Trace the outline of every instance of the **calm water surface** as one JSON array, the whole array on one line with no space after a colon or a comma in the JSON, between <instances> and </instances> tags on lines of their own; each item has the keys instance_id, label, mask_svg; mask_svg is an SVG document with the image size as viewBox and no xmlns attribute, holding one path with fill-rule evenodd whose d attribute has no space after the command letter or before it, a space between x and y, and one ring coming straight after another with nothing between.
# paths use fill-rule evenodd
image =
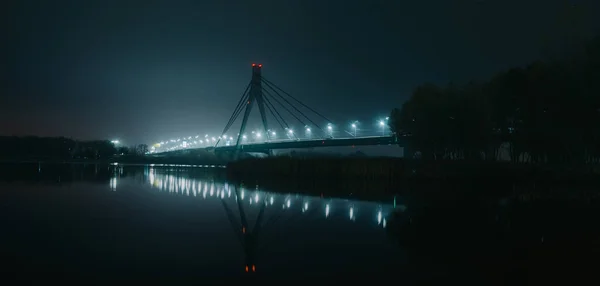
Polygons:
<instances>
[{"instance_id":1,"label":"calm water surface","mask_svg":"<svg viewBox=\"0 0 600 286\"><path fill-rule=\"evenodd\" d=\"M235 279L255 277L293 281L306 278L318 279L360 277L378 281L400 276L405 255L401 247L386 235L387 216L394 209L392 197L386 202L372 202L269 192L258 186L228 184L220 171L213 168L197 168L158 166L48 165L29 164L23 165L3 166L0 185L0 222L2 229L0 244L4 276L21 280L70 279L99 283L120 279L132 279L138 281L197 283L203 279Z\"/></svg>"}]
</instances>

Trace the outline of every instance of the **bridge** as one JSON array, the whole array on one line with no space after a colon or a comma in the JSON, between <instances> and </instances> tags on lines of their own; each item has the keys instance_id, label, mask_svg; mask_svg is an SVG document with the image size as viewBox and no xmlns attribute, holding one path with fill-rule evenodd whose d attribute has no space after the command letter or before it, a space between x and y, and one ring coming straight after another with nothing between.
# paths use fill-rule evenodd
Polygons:
<instances>
[{"instance_id":1,"label":"bridge","mask_svg":"<svg viewBox=\"0 0 600 286\"><path fill-rule=\"evenodd\" d=\"M253 144L246 144L239 146L224 146L214 148L220 151L229 151L240 150L246 152L268 152L269 150L284 149L310 148L321 147L357 146L376 145L386 145L397 144L396 136L371 136L369 137L343 138L333 139L329 138L313 140L278 141Z\"/></svg>"},{"instance_id":2,"label":"bridge","mask_svg":"<svg viewBox=\"0 0 600 286\"><path fill-rule=\"evenodd\" d=\"M307 105L269 80L262 76L262 64L252 64L252 77L238 101L234 110L222 132L218 136L198 135L169 140L154 144L151 148L150 153L178 152L193 149L204 149L217 152L260 152L270 154L271 150L282 149L378 145L404 144L405 138L399 139L390 132L388 125L388 117L379 119L376 123L376 131L366 135L359 127L360 123L356 121L352 121L348 124L349 130L337 130L339 126L344 126L344 124L336 124L311 107ZM255 104L258 108L258 112L260 116L260 128L247 133L248 121ZM226 135L243 112L238 132L233 136ZM301 128L294 129L294 125Z\"/></svg>"}]
</instances>

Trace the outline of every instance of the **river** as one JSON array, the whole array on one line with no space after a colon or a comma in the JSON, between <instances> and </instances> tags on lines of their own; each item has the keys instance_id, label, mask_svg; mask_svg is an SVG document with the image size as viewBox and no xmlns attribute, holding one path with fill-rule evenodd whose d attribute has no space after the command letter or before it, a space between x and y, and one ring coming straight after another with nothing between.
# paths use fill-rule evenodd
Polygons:
<instances>
[{"instance_id":1,"label":"river","mask_svg":"<svg viewBox=\"0 0 600 286\"><path fill-rule=\"evenodd\" d=\"M246 278L263 278L287 280L362 277L377 280L395 278L406 254L386 233L387 216L394 210L393 198L383 202L353 200L280 193L275 190L264 190L259 186L229 184L218 167L97 165L91 164L30 164L4 165L0 168L0 222L3 233L0 240L4 277L13 277L19 281L61 279L100 283L117 280L144 281L171 283L198 283Z\"/></svg>"}]
</instances>

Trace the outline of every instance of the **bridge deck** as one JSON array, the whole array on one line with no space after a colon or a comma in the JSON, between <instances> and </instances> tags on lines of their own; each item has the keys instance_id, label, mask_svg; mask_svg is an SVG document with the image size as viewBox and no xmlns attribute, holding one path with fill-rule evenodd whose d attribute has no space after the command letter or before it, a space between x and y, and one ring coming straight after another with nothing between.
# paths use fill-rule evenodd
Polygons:
<instances>
[{"instance_id":1,"label":"bridge deck","mask_svg":"<svg viewBox=\"0 0 600 286\"><path fill-rule=\"evenodd\" d=\"M304 140L290 140L270 142L265 142L240 145L240 150L244 152L263 152L268 150L285 149L313 148L326 147L359 146L389 145L396 144L403 146L405 139L401 137L397 139L395 136L373 136L369 137L343 138ZM184 152L183 153L196 149L201 149L212 150L221 152L236 151L236 145L232 145L230 146L225 146L201 148L187 149L158 153L159 154L164 154L168 153L172 154Z\"/></svg>"}]
</instances>

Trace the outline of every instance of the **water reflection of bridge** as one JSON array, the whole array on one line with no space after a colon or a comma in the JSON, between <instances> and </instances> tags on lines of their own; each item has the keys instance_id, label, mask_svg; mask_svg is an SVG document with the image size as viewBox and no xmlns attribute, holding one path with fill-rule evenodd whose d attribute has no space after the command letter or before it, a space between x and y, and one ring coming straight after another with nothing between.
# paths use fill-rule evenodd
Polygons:
<instances>
[{"instance_id":1,"label":"water reflection of bridge","mask_svg":"<svg viewBox=\"0 0 600 286\"><path fill-rule=\"evenodd\" d=\"M213 200L218 201L223 207L234 233L244 252L245 263L242 267L243 271L251 273L257 271L257 262L266 249L267 244L270 248L273 243L284 243L286 239L285 234L281 229L281 225L293 225L300 222L312 223L308 220L340 219L354 221L358 219L369 221L376 227L385 228L387 223L386 218L393 207L391 204L309 196L293 194L283 194L261 191L259 186L235 186L222 181L211 179L199 179L187 177L185 173L175 173L155 168L147 168L144 177L147 183L160 192L166 192L173 195L190 197L190 199ZM111 188L117 190L116 182L115 178L111 183Z\"/></svg>"},{"instance_id":2,"label":"water reflection of bridge","mask_svg":"<svg viewBox=\"0 0 600 286\"><path fill-rule=\"evenodd\" d=\"M387 222L385 218L391 209L391 205L385 204L333 198L307 196L296 194L283 194L261 191L258 185L251 189L243 186L235 187L225 182L221 182L214 180L207 180L177 176L168 173L157 173L155 168L149 168L146 176L149 184L161 192L167 192L172 194L193 197L198 197L204 199L217 199L237 201L238 196L241 202L250 206L260 209L264 200L266 207L274 207L281 206L282 209L296 210L304 213L308 210L313 208L320 209L323 218L327 218L333 215L345 215L351 220L356 220L357 217L363 215L373 217L374 220L384 228ZM361 208L367 205L373 205L374 209L367 212ZM240 195L235 195L237 191ZM111 182L111 186L115 187Z\"/></svg>"}]
</instances>

